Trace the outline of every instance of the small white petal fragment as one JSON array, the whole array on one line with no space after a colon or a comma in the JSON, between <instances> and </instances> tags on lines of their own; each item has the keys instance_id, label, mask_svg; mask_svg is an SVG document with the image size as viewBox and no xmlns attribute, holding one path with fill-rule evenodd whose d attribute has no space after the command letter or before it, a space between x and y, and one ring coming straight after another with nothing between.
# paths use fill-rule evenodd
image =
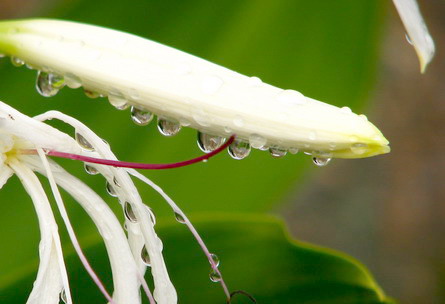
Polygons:
<instances>
[{"instance_id":1,"label":"small white petal fragment","mask_svg":"<svg viewBox=\"0 0 445 304\"><path fill-rule=\"evenodd\" d=\"M407 32L407 37L415 49L419 58L421 73L424 73L427 66L434 56L435 50L434 42L422 17L416 0L393 0Z\"/></svg>"}]
</instances>

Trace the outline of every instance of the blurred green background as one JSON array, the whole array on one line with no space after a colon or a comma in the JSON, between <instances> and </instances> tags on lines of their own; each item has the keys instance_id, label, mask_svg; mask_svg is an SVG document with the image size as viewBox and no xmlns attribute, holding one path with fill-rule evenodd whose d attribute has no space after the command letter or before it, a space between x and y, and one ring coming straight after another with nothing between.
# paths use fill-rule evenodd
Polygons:
<instances>
[{"instance_id":1,"label":"blurred green background","mask_svg":"<svg viewBox=\"0 0 445 304\"><path fill-rule=\"evenodd\" d=\"M308 96L340 106L349 106L356 112L363 112L378 125L393 145L392 154L365 160L336 160L326 168L315 168L307 155L289 155L282 159L273 159L267 152L255 151L245 160L236 161L223 154L208 162L172 171L144 172L169 194L198 225L211 248L215 248L222 261L221 269L230 287L250 292L264 303L376 303L374 282L350 259L338 264L338 257L320 249L312 251L304 246L292 246L283 234L281 225L263 214L272 214L285 217L294 237L344 251L364 261L391 296L413 304L443 300L439 286L443 273L438 252L443 252L437 241L423 238L425 232L444 225L436 218L437 225L418 228L416 216L425 200L418 187L431 188L428 207L437 202L435 183L430 177L443 164L444 157L434 154L435 166L428 167L420 153L428 131L438 132L427 124L433 119L417 110L435 106L434 97L426 98L414 88L431 89L440 67L432 66L426 77L419 76L414 52L404 40L403 30L393 8L385 1L306 1L302 0L184 1L138 0L124 3L120 1L35 1L2 1L0 5L0 18L37 17L61 18L95 24L133 33L169 45L280 87L295 89ZM0 99L31 116L54 108L79 119L108 141L119 159L144 162L169 162L186 159L201 154L196 144L196 131L186 128L173 138L162 137L153 125L140 128L131 122L128 111L117 111L103 99L87 99L81 90L64 89L56 96L49 99L39 96L34 89L35 71L13 67L7 59L0 62ZM33 278L29 274L37 264L38 229L32 205L17 179L13 177L0 192L1 245L0 256L0 296L13 303L17 292L25 299ZM141 184L139 188L146 202L154 209L164 241L167 262L184 303L199 303L204 299L224 299L221 290L207 279L206 260L183 227L172 222L172 215L165 203L151 190ZM103 253L93 226L80 207L66 197L71 219L80 238L101 270ZM106 197L103 178L84 174L81 164L61 160L64 166L105 197L118 216L122 217L117 201ZM311 282L311 273L330 284L309 286L301 282ZM436 9L432 3L424 15L434 18ZM315 271L307 273L294 263L303 263ZM199 282L190 285L187 274L191 271ZM415 248L423 241L426 252L417 254ZM420 114L426 127L409 124L418 120ZM74 257L70 275L80 269ZM66 235L62 235L68 253L71 249ZM426 185L414 183L421 175ZM60 129L71 132L66 126L54 123ZM418 158L406 156L410 152L417 153ZM437 145L437 138L426 144ZM428 222L426 214L420 223ZM345 284L351 277L354 284Z\"/></svg>"}]
</instances>

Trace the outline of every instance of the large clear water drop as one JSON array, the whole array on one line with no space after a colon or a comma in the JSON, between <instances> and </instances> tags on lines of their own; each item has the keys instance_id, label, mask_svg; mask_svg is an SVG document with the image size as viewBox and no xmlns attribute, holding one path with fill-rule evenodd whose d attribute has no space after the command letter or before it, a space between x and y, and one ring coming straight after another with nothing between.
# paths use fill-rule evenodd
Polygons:
<instances>
[{"instance_id":1,"label":"large clear water drop","mask_svg":"<svg viewBox=\"0 0 445 304\"><path fill-rule=\"evenodd\" d=\"M231 157L237 160L240 160L245 158L250 154L251 148L249 143L238 139L235 139L233 143L228 147L228 152Z\"/></svg>"},{"instance_id":2,"label":"large clear water drop","mask_svg":"<svg viewBox=\"0 0 445 304\"><path fill-rule=\"evenodd\" d=\"M75 138L77 142L80 146L83 149L89 151L93 151L95 150L91 143L88 142L85 137L80 134L81 133L76 132L75 134Z\"/></svg>"},{"instance_id":3,"label":"large clear water drop","mask_svg":"<svg viewBox=\"0 0 445 304\"><path fill-rule=\"evenodd\" d=\"M38 71L36 82L36 88L39 94L45 97L50 97L55 96L64 85L64 81L63 77L54 74L48 73L42 71Z\"/></svg>"},{"instance_id":4,"label":"large clear water drop","mask_svg":"<svg viewBox=\"0 0 445 304\"><path fill-rule=\"evenodd\" d=\"M269 148L269 151L272 157L276 158L280 158L285 156L287 153L287 151L280 147L274 146Z\"/></svg>"},{"instance_id":5,"label":"large clear water drop","mask_svg":"<svg viewBox=\"0 0 445 304\"><path fill-rule=\"evenodd\" d=\"M144 126L149 124L152 120L154 116L153 113L150 112L144 109L133 106L131 108L131 118L134 123L140 126Z\"/></svg>"},{"instance_id":6,"label":"large clear water drop","mask_svg":"<svg viewBox=\"0 0 445 304\"><path fill-rule=\"evenodd\" d=\"M143 262L146 266L151 267L151 262L149 254L147 249L145 245L144 245L141 251L141 258Z\"/></svg>"},{"instance_id":7,"label":"large clear water drop","mask_svg":"<svg viewBox=\"0 0 445 304\"><path fill-rule=\"evenodd\" d=\"M202 132L198 132L197 137L197 142L199 147L203 152L208 153L209 153L215 150L225 143L225 138L208 134Z\"/></svg>"},{"instance_id":8,"label":"large clear water drop","mask_svg":"<svg viewBox=\"0 0 445 304\"><path fill-rule=\"evenodd\" d=\"M134 223L138 222L137 221L136 215L135 215L131 205L127 200L124 204L124 211L126 218L130 221Z\"/></svg>"},{"instance_id":9,"label":"large clear water drop","mask_svg":"<svg viewBox=\"0 0 445 304\"><path fill-rule=\"evenodd\" d=\"M158 129L162 135L167 136L173 136L177 134L180 130L181 129L181 125L177 122L163 118L158 118Z\"/></svg>"},{"instance_id":10,"label":"large clear water drop","mask_svg":"<svg viewBox=\"0 0 445 304\"><path fill-rule=\"evenodd\" d=\"M313 157L313 162L316 166L321 167L326 166L331 160L331 158L317 157Z\"/></svg>"}]
</instances>

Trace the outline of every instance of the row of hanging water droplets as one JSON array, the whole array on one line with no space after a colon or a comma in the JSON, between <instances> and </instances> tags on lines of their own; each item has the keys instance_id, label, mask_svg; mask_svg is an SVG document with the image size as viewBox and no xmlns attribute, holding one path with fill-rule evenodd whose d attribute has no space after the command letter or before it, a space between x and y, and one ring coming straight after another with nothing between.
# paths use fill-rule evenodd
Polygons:
<instances>
[{"instance_id":1,"label":"row of hanging water droplets","mask_svg":"<svg viewBox=\"0 0 445 304\"><path fill-rule=\"evenodd\" d=\"M268 151L273 158L283 158L287 153L296 154L300 151L296 148L291 148L287 149L277 146L268 146L265 138L258 134L251 134L248 140L236 139L228 148L228 153L233 159L240 160L246 158L250 153L252 148ZM130 108L130 115L133 122L140 126L146 126L154 120L155 116L152 112L139 106L130 105L128 100L122 93L112 91L105 93L98 92L88 88L84 88L85 95L90 98L108 97L109 103L119 110L125 110ZM37 74L36 87L39 94L45 97L50 97L54 96L65 86L75 89L82 87L82 82L80 78L72 74L68 74L61 76L54 73L38 70ZM227 139L221 136L213 135L198 131L197 138L197 142L198 146L203 152L208 153L220 147ZM165 136L173 136L179 133L183 126L189 126L188 122L180 122L174 119L159 116L157 120L157 127L160 133ZM325 157L318 156L312 158L314 164L318 166L326 166L332 158L327 154ZM19 67L25 65L24 61L16 57L11 57L11 61L13 65ZM234 124L238 124L243 123L241 118L234 117ZM137 100L139 97L137 92L128 97ZM305 152L305 154L312 155L318 153ZM36 69L27 64L26 65L29 69ZM228 133L230 133L230 128L225 128ZM256 76L251 78L258 79Z\"/></svg>"}]
</instances>

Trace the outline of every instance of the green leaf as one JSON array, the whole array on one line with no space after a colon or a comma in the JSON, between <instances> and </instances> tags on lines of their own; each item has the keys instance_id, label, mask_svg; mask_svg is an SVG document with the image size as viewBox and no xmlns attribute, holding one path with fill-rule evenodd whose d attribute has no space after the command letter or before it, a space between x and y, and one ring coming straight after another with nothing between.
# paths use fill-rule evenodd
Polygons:
<instances>
[{"instance_id":1,"label":"green leaf","mask_svg":"<svg viewBox=\"0 0 445 304\"><path fill-rule=\"evenodd\" d=\"M343 303L390 303L367 270L355 260L342 254L305 243L292 241L283 229L282 223L272 218L263 216L239 217L209 214L192 219L211 251L217 254L221 260L220 269L226 282L231 290L242 290L254 296L259 303ZM208 276L210 265L187 229L177 223L164 223L158 224L158 230L164 245L164 253L172 279L178 290L180 303L224 303L224 295L219 285L211 282ZM96 288L92 284L75 257L71 255L68 259L69 270L73 294L78 303L104 302ZM0 290L2 303L23 303L34 277L33 273L4 290ZM96 269L104 279L110 276L103 246L97 244L87 249L87 254ZM233 298L233 303L250 303L247 298L240 295ZM104 281L110 285L109 280Z\"/></svg>"}]
</instances>

